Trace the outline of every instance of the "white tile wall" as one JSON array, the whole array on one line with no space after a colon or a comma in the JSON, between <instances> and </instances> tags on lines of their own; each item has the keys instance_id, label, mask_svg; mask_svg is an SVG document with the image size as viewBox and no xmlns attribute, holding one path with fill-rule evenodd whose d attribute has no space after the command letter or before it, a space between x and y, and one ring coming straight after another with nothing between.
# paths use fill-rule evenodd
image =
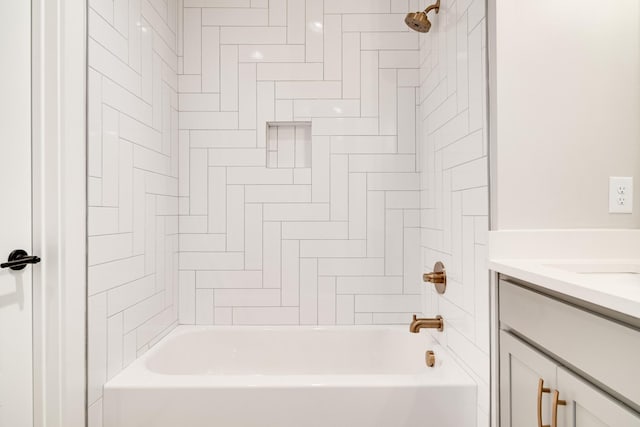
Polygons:
<instances>
[{"instance_id":1,"label":"white tile wall","mask_svg":"<svg viewBox=\"0 0 640 427\"><path fill-rule=\"evenodd\" d=\"M89 285L88 322L89 426L102 425L102 386L148 348L151 344L174 327L178 320L178 130L178 110L199 111L219 106L219 93L186 95L178 99L177 38L177 1L120 0L90 0L89 5L89 183ZM186 68L200 70L201 56L188 54ZM200 35L191 34L193 42L186 51L199 50ZM194 240L185 234L185 246ZM210 246L218 244L214 237ZM199 8L188 12L197 13Z\"/></svg>"},{"instance_id":2,"label":"white tile wall","mask_svg":"<svg viewBox=\"0 0 640 427\"><path fill-rule=\"evenodd\" d=\"M420 37L420 99L419 121L422 126L419 145L421 176L421 227L422 263L424 271L430 271L436 261L443 261L447 268L449 282L446 294L440 297L432 288L426 288L424 310L426 315L442 314L448 325L443 333L435 334L441 343L449 348L478 384L478 426L485 427L489 426L489 360L489 296L486 245L486 233L488 228L487 143L486 79L485 0L460 1L443 3L439 14L432 19L433 25L429 33ZM383 60L381 55L381 64L409 61L413 59L393 51ZM398 108L408 111L402 100L400 95ZM399 148L399 152L410 152L411 147Z\"/></svg>"},{"instance_id":3,"label":"white tile wall","mask_svg":"<svg viewBox=\"0 0 640 427\"><path fill-rule=\"evenodd\" d=\"M182 323L267 324L348 324L381 322L406 323L414 311L420 311L419 221L404 220L417 217L419 209L419 178L416 167L416 118L419 60L418 36L404 27L402 13L408 11L408 1L403 7L392 1L270 0L267 9L244 4L217 6L215 2L185 1L182 39L184 72L180 77L181 180L181 191L180 318ZM310 150L301 145L292 127L279 127L267 135L268 122L311 122ZM212 50L220 52L219 70L208 69L206 78L204 64L212 48L203 44L212 28L221 33ZM219 76L221 86L203 83L212 76Z\"/></svg>"}]
</instances>

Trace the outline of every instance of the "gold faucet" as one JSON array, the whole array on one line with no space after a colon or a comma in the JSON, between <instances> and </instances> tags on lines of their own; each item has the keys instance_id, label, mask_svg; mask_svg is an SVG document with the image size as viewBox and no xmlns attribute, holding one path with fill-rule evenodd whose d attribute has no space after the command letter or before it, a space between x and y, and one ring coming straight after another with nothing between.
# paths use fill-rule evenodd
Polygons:
<instances>
[{"instance_id":1,"label":"gold faucet","mask_svg":"<svg viewBox=\"0 0 640 427\"><path fill-rule=\"evenodd\" d=\"M443 331L444 327L444 322L442 316L436 316L436 318L424 318L418 319L414 313L413 319L409 327L410 333L418 333L421 329L425 328L432 329L436 329L439 331Z\"/></svg>"}]
</instances>

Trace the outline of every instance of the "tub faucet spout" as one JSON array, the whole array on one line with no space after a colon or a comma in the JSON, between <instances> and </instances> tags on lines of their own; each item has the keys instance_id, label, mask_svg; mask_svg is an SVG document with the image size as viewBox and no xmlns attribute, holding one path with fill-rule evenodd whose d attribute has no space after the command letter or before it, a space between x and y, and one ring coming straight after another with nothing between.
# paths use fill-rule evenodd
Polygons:
<instances>
[{"instance_id":1,"label":"tub faucet spout","mask_svg":"<svg viewBox=\"0 0 640 427\"><path fill-rule=\"evenodd\" d=\"M413 319L409 327L410 333L418 333L421 329L425 328L430 329L436 329L439 331L443 331L444 327L444 322L442 316L436 316L436 318L422 318L418 319L414 313Z\"/></svg>"}]
</instances>

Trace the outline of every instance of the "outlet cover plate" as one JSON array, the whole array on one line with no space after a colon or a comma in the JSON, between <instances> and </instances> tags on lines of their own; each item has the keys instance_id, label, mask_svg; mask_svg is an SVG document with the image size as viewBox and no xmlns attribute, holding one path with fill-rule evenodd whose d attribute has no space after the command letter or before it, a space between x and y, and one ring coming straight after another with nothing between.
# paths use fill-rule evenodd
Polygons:
<instances>
[{"instance_id":1,"label":"outlet cover plate","mask_svg":"<svg viewBox=\"0 0 640 427\"><path fill-rule=\"evenodd\" d=\"M633 207L633 177L610 177L609 188L609 212L614 213L631 214Z\"/></svg>"}]
</instances>

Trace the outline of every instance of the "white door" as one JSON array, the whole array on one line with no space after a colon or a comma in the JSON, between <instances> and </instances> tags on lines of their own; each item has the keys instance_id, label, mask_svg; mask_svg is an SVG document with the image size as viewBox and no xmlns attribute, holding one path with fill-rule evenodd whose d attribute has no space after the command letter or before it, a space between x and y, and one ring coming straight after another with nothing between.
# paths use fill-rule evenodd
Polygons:
<instances>
[{"instance_id":1,"label":"white door","mask_svg":"<svg viewBox=\"0 0 640 427\"><path fill-rule=\"evenodd\" d=\"M31 81L31 17L30 0L1 0L0 5L0 55L3 59L0 71L0 263L5 263L10 253L16 249L23 249L31 255ZM33 413L32 380L32 266L28 265L21 270L0 269L0 426L21 427L32 426Z\"/></svg>"}]
</instances>

